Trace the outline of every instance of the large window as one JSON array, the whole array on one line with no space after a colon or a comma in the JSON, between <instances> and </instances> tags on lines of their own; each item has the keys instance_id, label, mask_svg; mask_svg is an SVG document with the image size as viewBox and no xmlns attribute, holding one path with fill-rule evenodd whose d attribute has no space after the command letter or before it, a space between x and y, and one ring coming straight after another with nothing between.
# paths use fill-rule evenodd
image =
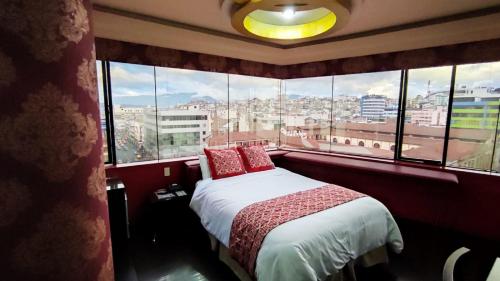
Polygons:
<instances>
[{"instance_id":1,"label":"large window","mask_svg":"<svg viewBox=\"0 0 500 281\"><path fill-rule=\"evenodd\" d=\"M389 72L381 72L334 76L333 108L332 117L332 143L331 150L334 152L365 155L374 157L393 158L395 149L399 98L400 92L401 71L391 71Z\"/></svg>"},{"instance_id":2,"label":"large window","mask_svg":"<svg viewBox=\"0 0 500 281\"><path fill-rule=\"evenodd\" d=\"M158 159L157 140L156 107L155 84L154 67L134 64L116 63L112 62L110 65L111 89L111 95L113 107L113 117L116 158L116 163L125 163Z\"/></svg>"},{"instance_id":3,"label":"large window","mask_svg":"<svg viewBox=\"0 0 500 281\"><path fill-rule=\"evenodd\" d=\"M283 87L285 95L282 95L282 102L283 106L282 113L283 126L281 128L281 143L282 147L324 151L330 151L331 129L332 95L332 76L285 80Z\"/></svg>"},{"instance_id":4,"label":"large window","mask_svg":"<svg viewBox=\"0 0 500 281\"><path fill-rule=\"evenodd\" d=\"M115 163L124 163L194 156L202 153L205 147L220 148L261 144L268 148L289 148L421 162L437 165L491 171L500 171L500 143L499 126L500 104L500 62L403 70L283 80L230 74L97 61L97 72L101 123L104 139L104 161Z\"/></svg>"},{"instance_id":5,"label":"large window","mask_svg":"<svg viewBox=\"0 0 500 281\"><path fill-rule=\"evenodd\" d=\"M281 118L280 117L280 80L276 79L236 75L229 75L229 142L231 146L245 146L258 144L270 148L278 147L279 143L279 134Z\"/></svg>"},{"instance_id":6,"label":"large window","mask_svg":"<svg viewBox=\"0 0 500 281\"><path fill-rule=\"evenodd\" d=\"M450 127L450 135L448 143L447 160L447 165L458 167L486 170L494 169L498 171L499 167L498 150L496 156L494 153L495 141L498 124L499 109L500 103L500 62L488 63L464 65L457 66Z\"/></svg>"},{"instance_id":7,"label":"large window","mask_svg":"<svg viewBox=\"0 0 500 281\"><path fill-rule=\"evenodd\" d=\"M447 121L448 105L450 94L453 66L445 66L439 67L416 69L412 69L407 72L406 101L404 122L401 151L402 158L415 159L442 163Z\"/></svg>"},{"instance_id":8,"label":"large window","mask_svg":"<svg viewBox=\"0 0 500 281\"><path fill-rule=\"evenodd\" d=\"M227 74L168 68L156 67L157 102L158 112L157 114L159 149L160 159L192 156L203 153L203 148L208 147L220 148L227 147L227 129L228 125L227 116L228 103L227 94ZM151 120L155 121L155 116L151 116Z\"/></svg>"}]
</instances>

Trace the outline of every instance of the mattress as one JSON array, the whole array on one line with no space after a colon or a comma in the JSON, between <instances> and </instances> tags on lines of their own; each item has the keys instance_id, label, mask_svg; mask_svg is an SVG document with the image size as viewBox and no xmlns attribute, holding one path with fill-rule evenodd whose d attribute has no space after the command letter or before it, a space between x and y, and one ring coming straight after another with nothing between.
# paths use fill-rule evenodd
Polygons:
<instances>
[{"instance_id":1,"label":"mattress","mask_svg":"<svg viewBox=\"0 0 500 281\"><path fill-rule=\"evenodd\" d=\"M339 271L349 262L374 249L387 244L394 252L399 253L403 248L403 241L398 227L391 214L382 203L371 197L363 197L344 204L285 223L271 230L265 238L257 257L255 275L258 280L323 280ZM191 201L190 206L197 214L206 230L228 248L233 219L240 210L251 204L296 192L324 186L326 183L302 176L281 168L215 180L207 179L198 182Z\"/></svg>"}]
</instances>

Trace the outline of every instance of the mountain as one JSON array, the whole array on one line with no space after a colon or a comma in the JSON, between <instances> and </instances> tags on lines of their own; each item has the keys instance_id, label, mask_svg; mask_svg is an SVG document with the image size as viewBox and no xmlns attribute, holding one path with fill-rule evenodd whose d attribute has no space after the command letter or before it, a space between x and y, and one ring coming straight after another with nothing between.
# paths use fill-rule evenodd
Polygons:
<instances>
[{"instance_id":1,"label":"mountain","mask_svg":"<svg viewBox=\"0 0 500 281\"><path fill-rule=\"evenodd\" d=\"M158 94L156 98L158 108L172 108L179 105L187 104L191 102L204 103L214 103L219 101L213 97L207 96L195 96L198 94L194 92L185 92L182 93ZM126 107L141 107L147 105L154 106L155 102L154 96L121 96L117 97L113 97L113 104L119 104Z\"/></svg>"},{"instance_id":2,"label":"mountain","mask_svg":"<svg viewBox=\"0 0 500 281\"><path fill-rule=\"evenodd\" d=\"M161 94L157 95L157 106L160 108L169 108L174 107L177 105L186 104L190 102L196 94L197 93L172 93L168 94Z\"/></svg>"},{"instance_id":3,"label":"mountain","mask_svg":"<svg viewBox=\"0 0 500 281\"><path fill-rule=\"evenodd\" d=\"M214 103L218 102L218 100L212 97L208 96L202 96L198 97L194 97L191 101L193 102L208 103Z\"/></svg>"},{"instance_id":4,"label":"mountain","mask_svg":"<svg viewBox=\"0 0 500 281\"><path fill-rule=\"evenodd\" d=\"M152 106L156 105L155 104L154 96L115 96L117 97L113 97L113 105L120 105L126 107L143 107L147 105Z\"/></svg>"},{"instance_id":5,"label":"mountain","mask_svg":"<svg viewBox=\"0 0 500 281\"><path fill-rule=\"evenodd\" d=\"M303 98L304 96L296 94L290 94L292 95L287 95L286 98L290 100L295 100Z\"/></svg>"}]
</instances>

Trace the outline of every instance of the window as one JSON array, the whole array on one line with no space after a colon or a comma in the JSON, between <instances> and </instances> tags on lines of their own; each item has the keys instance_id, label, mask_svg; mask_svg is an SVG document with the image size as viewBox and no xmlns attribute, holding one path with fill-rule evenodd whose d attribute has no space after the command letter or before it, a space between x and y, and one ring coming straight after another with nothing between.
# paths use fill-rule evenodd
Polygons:
<instances>
[{"instance_id":1,"label":"window","mask_svg":"<svg viewBox=\"0 0 500 281\"><path fill-rule=\"evenodd\" d=\"M205 147L224 148L234 146L261 145L269 148L282 147L423 162L470 169L500 171L500 62L403 70L283 80L268 78L129 64L96 61L101 125L104 147L103 156L104 162L125 163L200 155Z\"/></svg>"},{"instance_id":2,"label":"window","mask_svg":"<svg viewBox=\"0 0 500 281\"><path fill-rule=\"evenodd\" d=\"M412 69L407 71L405 113L403 125L403 132L401 145L401 157L404 159L417 159L427 161L432 161L438 163L442 163L447 121L448 107L449 101L453 66L438 67L417 69Z\"/></svg>"},{"instance_id":3,"label":"window","mask_svg":"<svg viewBox=\"0 0 500 281\"><path fill-rule=\"evenodd\" d=\"M331 151L341 153L357 154L385 158L394 158L394 153L390 148L395 144L401 76L401 71L380 72L334 76L334 83L332 122L332 136L336 141L332 143Z\"/></svg>"},{"instance_id":4,"label":"window","mask_svg":"<svg viewBox=\"0 0 500 281\"><path fill-rule=\"evenodd\" d=\"M282 117L283 123L281 129L281 143L283 147L325 151L330 151L331 131L332 93L332 76L285 80L282 99Z\"/></svg>"},{"instance_id":5,"label":"window","mask_svg":"<svg viewBox=\"0 0 500 281\"><path fill-rule=\"evenodd\" d=\"M279 143L280 115L280 80L276 79L236 75L229 75L229 142L232 147L237 145L244 146L259 144L269 148L273 148L277 147Z\"/></svg>"},{"instance_id":6,"label":"window","mask_svg":"<svg viewBox=\"0 0 500 281\"><path fill-rule=\"evenodd\" d=\"M484 170L499 170L498 147L496 155L494 155L495 137L498 126L498 120L500 101L500 62L488 63L462 65L457 66L451 117L447 156L447 165L457 167Z\"/></svg>"},{"instance_id":7,"label":"window","mask_svg":"<svg viewBox=\"0 0 500 281\"><path fill-rule=\"evenodd\" d=\"M156 67L156 86L157 90L159 157L164 159L197 155L203 153L203 148L208 147L220 148L228 146L227 130L228 126L227 115L228 100L227 95L227 74L170 68Z\"/></svg>"},{"instance_id":8,"label":"window","mask_svg":"<svg viewBox=\"0 0 500 281\"><path fill-rule=\"evenodd\" d=\"M110 148L108 136L107 120L106 115L107 109L106 103L104 97L104 93L103 68L103 62L97 59L96 64L96 69L98 89L98 94L100 118L100 127L102 131L103 143L103 158L105 163L111 162L110 155Z\"/></svg>"},{"instance_id":9,"label":"window","mask_svg":"<svg viewBox=\"0 0 500 281\"><path fill-rule=\"evenodd\" d=\"M115 144L116 159L117 163L126 163L158 159L157 142L156 105L154 67L141 65L110 62L110 69L111 93L113 107L113 117Z\"/></svg>"}]
</instances>

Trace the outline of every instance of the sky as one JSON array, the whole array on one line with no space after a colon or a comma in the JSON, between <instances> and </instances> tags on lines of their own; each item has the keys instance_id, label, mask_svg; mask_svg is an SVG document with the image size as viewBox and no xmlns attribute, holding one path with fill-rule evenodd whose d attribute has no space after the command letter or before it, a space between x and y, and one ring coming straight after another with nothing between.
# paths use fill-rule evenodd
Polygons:
<instances>
[{"instance_id":1,"label":"sky","mask_svg":"<svg viewBox=\"0 0 500 281\"><path fill-rule=\"evenodd\" d=\"M230 100L244 100L254 98L276 98L280 91L280 80L276 79L219 73L170 68L156 67L156 90L158 95L166 98L170 94L189 93L196 97L207 96L223 102L228 100L228 83ZM145 105L155 105L155 67L149 66L110 62L111 72L113 104L126 104L131 103ZM380 72L345 75L336 75L333 79L335 96L343 95L360 97L367 94L381 94L393 98L397 98L399 94L400 79L401 71ZM451 79L452 66L415 69L409 71L408 96L426 95L430 80L430 92L449 90ZM486 86L500 88L500 62L469 65L462 65L457 68L456 85L479 86ZM330 97L332 93L332 76L295 79L281 81L287 95Z\"/></svg>"}]
</instances>

